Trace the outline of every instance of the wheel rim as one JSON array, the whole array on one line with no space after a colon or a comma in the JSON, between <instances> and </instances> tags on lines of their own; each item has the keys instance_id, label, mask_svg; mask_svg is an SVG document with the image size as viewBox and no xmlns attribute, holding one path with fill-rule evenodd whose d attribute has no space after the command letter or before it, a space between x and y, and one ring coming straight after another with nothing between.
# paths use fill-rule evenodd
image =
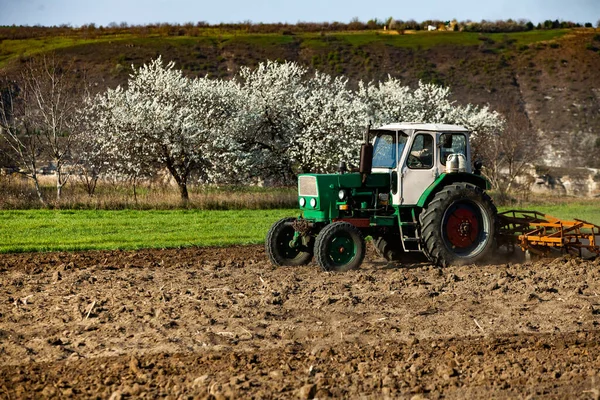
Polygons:
<instances>
[{"instance_id":1,"label":"wheel rim","mask_svg":"<svg viewBox=\"0 0 600 400\"><path fill-rule=\"evenodd\" d=\"M328 255L333 264L337 266L341 266L347 264L352 261L356 254L356 247L354 242L350 236L341 235L333 238L330 244L328 251Z\"/></svg>"},{"instance_id":2,"label":"wheel rim","mask_svg":"<svg viewBox=\"0 0 600 400\"><path fill-rule=\"evenodd\" d=\"M299 255L300 251L298 248L294 248L290 246L290 242L293 240L295 231L292 227L284 227L278 237L276 242L277 250L282 257L286 259L294 259Z\"/></svg>"},{"instance_id":3,"label":"wheel rim","mask_svg":"<svg viewBox=\"0 0 600 400\"><path fill-rule=\"evenodd\" d=\"M459 256L471 256L476 254L483 249L486 243L487 233L489 230L489 221L483 217L484 210L476 203L469 201L459 201L451 205L445 212L442 224L442 236L447 247Z\"/></svg>"}]
</instances>

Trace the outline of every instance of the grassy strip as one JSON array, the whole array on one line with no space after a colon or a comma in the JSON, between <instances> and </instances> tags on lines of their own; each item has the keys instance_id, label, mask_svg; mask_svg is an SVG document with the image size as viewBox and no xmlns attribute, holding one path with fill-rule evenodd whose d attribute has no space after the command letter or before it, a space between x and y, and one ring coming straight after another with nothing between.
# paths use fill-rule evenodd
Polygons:
<instances>
[{"instance_id":1,"label":"grassy strip","mask_svg":"<svg viewBox=\"0 0 600 400\"><path fill-rule=\"evenodd\" d=\"M514 209L521 210L532 210L547 214L557 218L568 220L580 219L595 224L600 225L600 202L569 202L554 204L530 204L525 206L513 207L500 207L500 211L505 211Z\"/></svg>"},{"instance_id":2,"label":"grassy strip","mask_svg":"<svg viewBox=\"0 0 600 400\"><path fill-rule=\"evenodd\" d=\"M183 210L122 210L118 211L98 210L30 210L0 211L0 253L43 251L57 251L183 247L188 246L224 246L236 244L247 244L262 243L271 224L281 218L299 214L296 210L285 209L281 210L245 210L223 211Z\"/></svg>"},{"instance_id":3,"label":"grassy strip","mask_svg":"<svg viewBox=\"0 0 600 400\"><path fill-rule=\"evenodd\" d=\"M293 209L208 211L202 210L44 210L28 210L0 211L0 253L43 251L58 251L120 249L160 248L194 246L225 246L237 244L253 244L262 243L271 224L281 218L298 215L298 211ZM533 210L565 219L579 218L600 225L600 207L590 202L524 206L519 208ZM502 207L501 211L509 210L511 207Z\"/></svg>"}]
</instances>

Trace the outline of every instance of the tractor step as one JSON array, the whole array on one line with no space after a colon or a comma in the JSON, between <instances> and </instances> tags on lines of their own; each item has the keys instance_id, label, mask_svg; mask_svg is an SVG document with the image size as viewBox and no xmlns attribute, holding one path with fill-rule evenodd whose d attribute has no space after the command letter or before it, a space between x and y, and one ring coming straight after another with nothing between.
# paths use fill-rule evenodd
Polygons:
<instances>
[{"instance_id":1,"label":"tractor step","mask_svg":"<svg viewBox=\"0 0 600 400\"><path fill-rule=\"evenodd\" d=\"M401 241L404 252L422 252L421 243L421 239L419 235L417 222L413 220L414 221L401 221L399 224Z\"/></svg>"}]
</instances>

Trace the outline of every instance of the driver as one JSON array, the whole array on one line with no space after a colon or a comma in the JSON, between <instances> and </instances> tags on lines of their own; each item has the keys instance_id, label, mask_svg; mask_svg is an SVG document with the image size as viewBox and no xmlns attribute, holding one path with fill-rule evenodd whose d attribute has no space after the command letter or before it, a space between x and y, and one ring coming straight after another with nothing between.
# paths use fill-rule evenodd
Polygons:
<instances>
[{"instance_id":1,"label":"driver","mask_svg":"<svg viewBox=\"0 0 600 400\"><path fill-rule=\"evenodd\" d=\"M422 135L422 147L418 146L419 142L415 142L411 150L410 154L413 158L413 162L411 162L411 166L420 168L427 167L431 167L433 164L433 140L432 136L428 135Z\"/></svg>"}]
</instances>

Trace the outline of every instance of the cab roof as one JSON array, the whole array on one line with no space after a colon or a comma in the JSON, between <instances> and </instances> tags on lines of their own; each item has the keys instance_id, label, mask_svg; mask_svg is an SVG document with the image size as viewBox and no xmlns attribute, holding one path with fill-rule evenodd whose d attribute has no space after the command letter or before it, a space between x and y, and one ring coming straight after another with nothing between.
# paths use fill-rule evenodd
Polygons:
<instances>
[{"instance_id":1,"label":"cab roof","mask_svg":"<svg viewBox=\"0 0 600 400\"><path fill-rule=\"evenodd\" d=\"M464 127L459 125L445 124L425 123L405 122L400 122L398 123L393 123L384 125L379 127L373 130L390 130L395 131L399 130L404 131L424 131L447 132L463 132L467 133L471 131Z\"/></svg>"}]
</instances>

